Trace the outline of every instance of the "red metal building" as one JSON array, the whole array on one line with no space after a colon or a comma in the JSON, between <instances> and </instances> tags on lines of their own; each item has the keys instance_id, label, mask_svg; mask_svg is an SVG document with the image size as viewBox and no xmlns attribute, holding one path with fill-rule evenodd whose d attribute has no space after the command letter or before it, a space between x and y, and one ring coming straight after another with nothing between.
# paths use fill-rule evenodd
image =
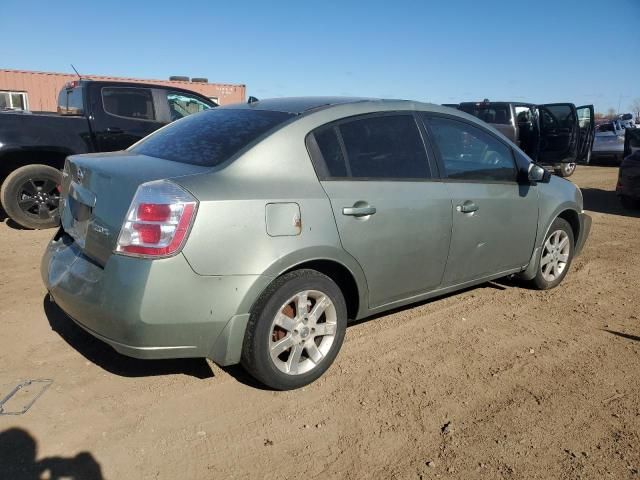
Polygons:
<instances>
[{"instance_id":1,"label":"red metal building","mask_svg":"<svg viewBox=\"0 0 640 480\"><path fill-rule=\"evenodd\" d=\"M56 111L58 94L60 90L66 83L78 79L77 75L73 74L0 69L0 108L10 108L35 111ZM177 87L194 91L212 99L222 105L241 102L245 102L246 88L244 84L222 84L197 81L186 81L143 79L90 75L81 75L87 79L158 84Z\"/></svg>"}]
</instances>

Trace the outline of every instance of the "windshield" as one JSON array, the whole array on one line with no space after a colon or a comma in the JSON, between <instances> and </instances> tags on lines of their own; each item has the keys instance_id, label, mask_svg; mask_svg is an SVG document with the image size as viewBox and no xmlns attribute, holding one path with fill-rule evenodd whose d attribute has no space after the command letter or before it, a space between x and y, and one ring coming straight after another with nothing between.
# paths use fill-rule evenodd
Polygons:
<instances>
[{"instance_id":1,"label":"windshield","mask_svg":"<svg viewBox=\"0 0 640 480\"><path fill-rule=\"evenodd\" d=\"M177 162L206 166L216 166L225 161L252 142L292 117L290 113L272 111L241 109L236 110L217 108L188 116L169 125L144 139L129 149L133 152Z\"/></svg>"}]
</instances>

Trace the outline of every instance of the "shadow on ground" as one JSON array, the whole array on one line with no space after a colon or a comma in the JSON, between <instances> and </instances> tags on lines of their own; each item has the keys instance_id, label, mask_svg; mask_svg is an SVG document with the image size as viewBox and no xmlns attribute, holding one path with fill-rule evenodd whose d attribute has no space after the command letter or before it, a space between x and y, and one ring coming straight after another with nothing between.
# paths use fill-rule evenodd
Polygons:
<instances>
[{"instance_id":1,"label":"shadow on ground","mask_svg":"<svg viewBox=\"0 0 640 480\"><path fill-rule=\"evenodd\" d=\"M261 383L250 375L240 364L225 367L221 367L224 371L240 383L252 388L267 391L275 391L275 390Z\"/></svg>"},{"instance_id":2,"label":"shadow on ground","mask_svg":"<svg viewBox=\"0 0 640 480\"><path fill-rule=\"evenodd\" d=\"M640 341L640 336L638 336L621 332L616 331L607 329L602 329L605 331L614 335L624 338L636 341Z\"/></svg>"},{"instance_id":3,"label":"shadow on ground","mask_svg":"<svg viewBox=\"0 0 640 480\"><path fill-rule=\"evenodd\" d=\"M622 206L614 190L605 190L594 188L581 188L584 200L584 206L585 210L602 213L616 215L631 217L640 218L640 209L627 209Z\"/></svg>"},{"instance_id":4,"label":"shadow on ground","mask_svg":"<svg viewBox=\"0 0 640 480\"><path fill-rule=\"evenodd\" d=\"M72 347L80 353L88 360L109 372L116 375L127 377L142 377L175 374L182 374L201 379L213 378L214 374L210 366L204 358L185 359L153 360L141 360L127 357L118 353L110 346L86 332L72 321L59 307L45 296L43 303L44 312L52 328L56 332Z\"/></svg>"},{"instance_id":5,"label":"shadow on ground","mask_svg":"<svg viewBox=\"0 0 640 480\"><path fill-rule=\"evenodd\" d=\"M82 452L73 457L48 457L37 461L37 441L26 431L19 428L11 428L0 432L0 478L15 480L38 480L42 478L80 480L102 480L103 478L100 465L90 452Z\"/></svg>"},{"instance_id":6,"label":"shadow on ground","mask_svg":"<svg viewBox=\"0 0 640 480\"><path fill-rule=\"evenodd\" d=\"M8 216L4 209L0 206L0 223L4 223L10 228L17 230L25 230L25 228L18 224L10 218Z\"/></svg>"}]
</instances>

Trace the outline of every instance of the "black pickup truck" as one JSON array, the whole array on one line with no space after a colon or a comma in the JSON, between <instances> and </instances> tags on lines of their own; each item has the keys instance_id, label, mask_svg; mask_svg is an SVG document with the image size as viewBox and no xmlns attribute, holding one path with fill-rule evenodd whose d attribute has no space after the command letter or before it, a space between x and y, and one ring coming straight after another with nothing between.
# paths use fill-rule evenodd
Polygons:
<instances>
[{"instance_id":1,"label":"black pickup truck","mask_svg":"<svg viewBox=\"0 0 640 480\"><path fill-rule=\"evenodd\" d=\"M514 142L535 161L555 171L558 176L567 177L573 174L577 162L589 163L595 133L594 110L592 105L579 106L569 103L544 104L538 105L519 102L493 102L485 99L481 102L465 102L458 104L446 104L445 106L456 108L479 118L490 124Z\"/></svg>"},{"instance_id":2,"label":"black pickup truck","mask_svg":"<svg viewBox=\"0 0 640 480\"><path fill-rule=\"evenodd\" d=\"M164 86L136 83L78 80L67 84L59 93L57 113L26 113L0 112L0 200L7 215L22 227L40 229L58 225L59 186L61 182L61 170L68 155L74 154L123 150L164 125L188 115L217 106L215 102L192 91Z\"/></svg>"}]
</instances>

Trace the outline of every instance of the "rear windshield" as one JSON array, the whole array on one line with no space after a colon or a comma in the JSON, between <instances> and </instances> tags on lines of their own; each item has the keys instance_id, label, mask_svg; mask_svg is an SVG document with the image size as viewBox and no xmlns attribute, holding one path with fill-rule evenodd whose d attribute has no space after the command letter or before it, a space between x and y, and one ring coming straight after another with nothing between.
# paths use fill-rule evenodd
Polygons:
<instances>
[{"instance_id":1,"label":"rear windshield","mask_svg":"<svg viewBox=\"0 0 640 480\"><path fill-rule=\"evenodd\" d=\"M83 115L83 104L82 87L76 87L74 88L64 88L60 91L58 101L58 113L62 115Z\"/></svg>"},{"instance_id":2,"label":"rear windshield","mask_svg":"<svg viewBox=\"0 0 640 480\"><path fill-rule=\"evenodd\" d=\"M488 123L495 124L511 124L511 119L509 104L498 105L500 104L484 104L462 103L459 108L463 111L472 115Z\"/></svg>"},{"instance_id":3,"label":"rear windshield","mask_svg":"<svg viewBox=\"0 0 640 480\"><path fill-rule=\"evenodd\" d=\"M265 133L291 118L292 114L283 112L242 109L237 110L217 108L189 116L173 123L144 139L129 150L137 153L178 162L204 166L217 166Z\"/></svg>"}]
</instances>

